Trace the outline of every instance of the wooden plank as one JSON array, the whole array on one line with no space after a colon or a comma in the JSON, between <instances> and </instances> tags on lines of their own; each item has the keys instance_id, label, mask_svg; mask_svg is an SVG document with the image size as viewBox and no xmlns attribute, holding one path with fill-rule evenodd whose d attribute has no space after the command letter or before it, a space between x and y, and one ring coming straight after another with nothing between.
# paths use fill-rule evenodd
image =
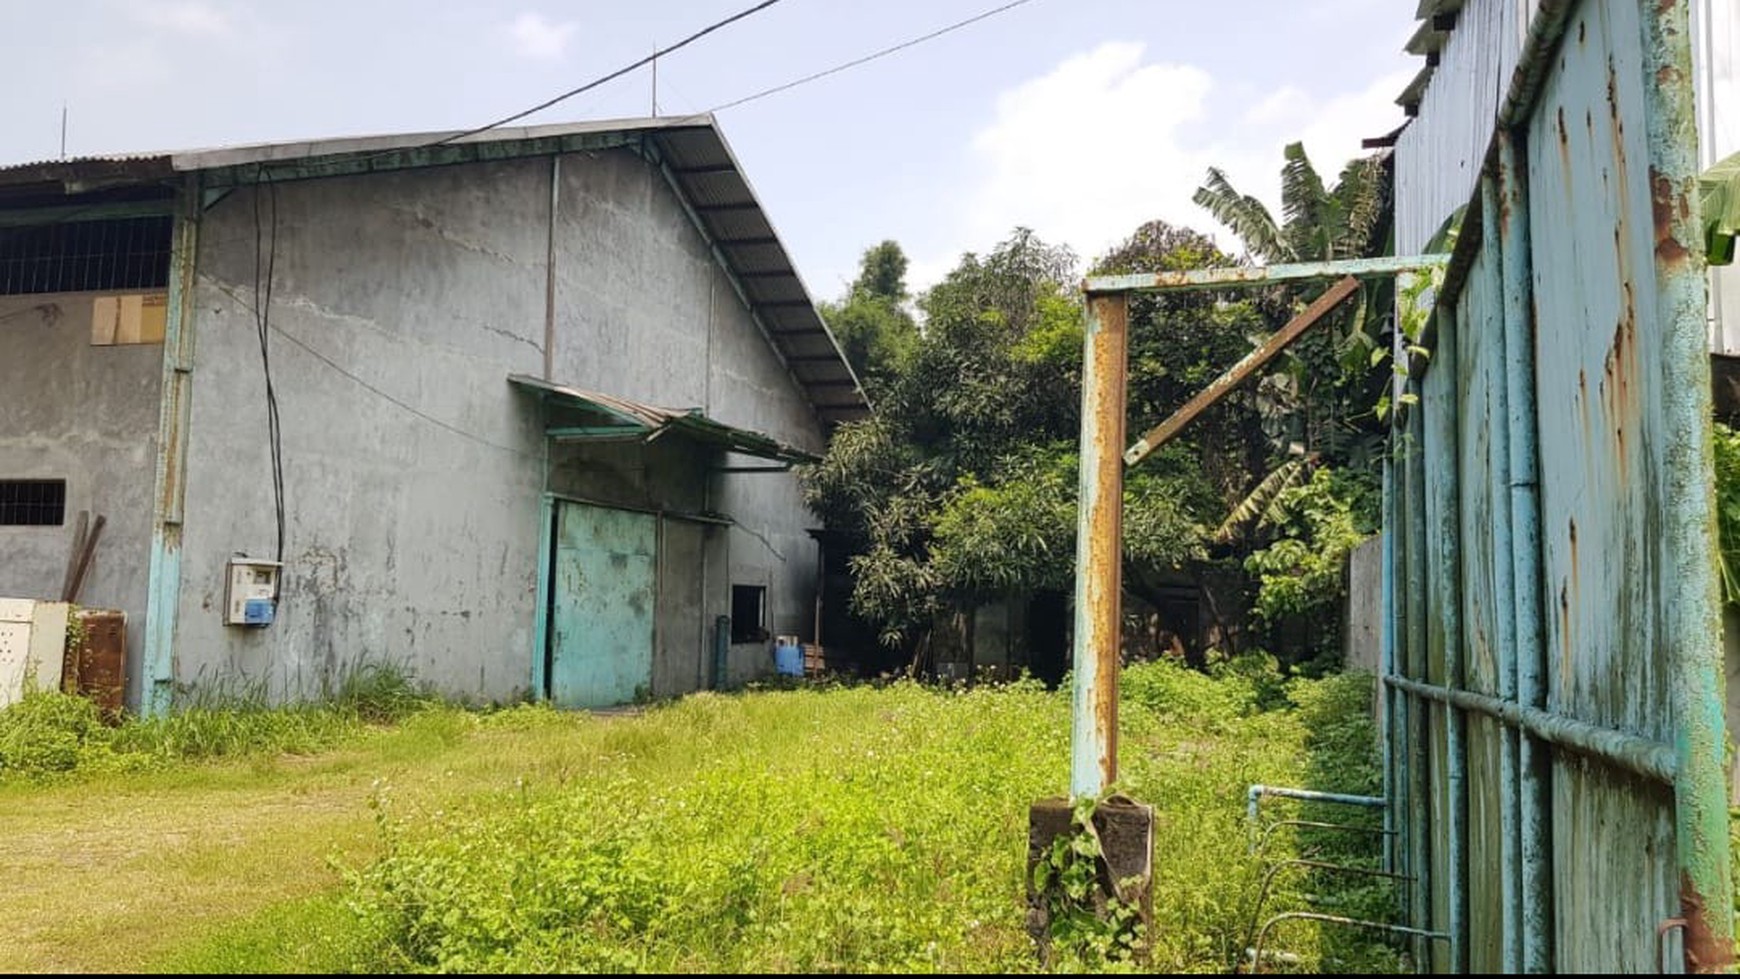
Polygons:
<instances>
[{"instance_id":1,"label":"wooden plank","mask_svg":"<svg viewBox=\"0 0 1740 979\"><path fill-rule=\"evenodd\" d=\"M92 524L90 532L86 539L72 578L64 597L64 601L76 603L102 530L107 518L99 513Z\"/></svg>"},{"instance_id":2,"label":"wooden plank","mask_svg":"<svg viewBox=\"0 0 1740 979\"><path fill-rule=\"evenodd\" d=\"M67 595L83 549L88 531L90 512L86 510L80 510L76 519L73 539L61 586L57 593L63 601L68 601Z\"/></svg>"},{"instance_id":3,"label":"wooden plank","mask_svg":"<svg viewBox=\"0 0 1740 979\"><path fill-rule=\"evenodd\" d=\"M1360 290L1360 280L1348 275L1339 281L1257 349L1239 361L1131 447L1124 455L1125 465L1134 466L1175 436L1195 418L1237 387L1331 311Z\"/></svg>"}]
</instances>

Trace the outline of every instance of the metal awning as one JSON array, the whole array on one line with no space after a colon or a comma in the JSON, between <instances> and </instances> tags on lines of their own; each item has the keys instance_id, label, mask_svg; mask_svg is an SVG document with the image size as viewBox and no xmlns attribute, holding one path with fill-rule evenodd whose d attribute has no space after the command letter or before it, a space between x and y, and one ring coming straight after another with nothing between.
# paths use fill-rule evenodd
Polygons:
<instances>
[{"instance_id":1,"label":"metal awning","mask_svg":"<svg viewBox=\"0 0 1740 979\"><path fill-rule=\"evenodd\" d=\"M545 401L598 416L598 424L550 427L545 434L560 442L588 442L626 440L647 441L671 432L691 440L739 454L786 463L815 462L819 457L760 432L736 427L708 417L698 408L678 409L655 406L609 395L561 385L528 375L514 374L507 378L513 386L536 393Z\"/></svg>"}]
</instances>

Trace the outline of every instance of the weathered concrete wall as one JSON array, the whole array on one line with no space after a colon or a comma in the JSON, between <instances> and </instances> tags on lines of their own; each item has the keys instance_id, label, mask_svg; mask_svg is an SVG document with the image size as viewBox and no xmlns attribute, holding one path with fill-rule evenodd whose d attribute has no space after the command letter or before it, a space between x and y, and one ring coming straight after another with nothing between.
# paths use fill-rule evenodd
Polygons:
<instances>
[{"instance_id":1,"label":"weathered concrete wall","mask_svg":"<svg viewBox=\"0 0 1740 979\"><path fill-rule=\"evenodd\" d=\"M178 678L187 683L233 674L268 678L279 695L315 695L359 659L398 661L449 691L499 699L521 694L530 683L542 491L638 508L723 512L744 526L693 535L668 518L655 684L660 693L691 690L714 615L729 613L730 584L763 579L770 585L771 631L808 633L815 549L793 475L708 476L721 459L669 438L647 446L556 447L546 456L538 401L506 384L508 373L542 374L552 161L546 158L284 184L278 188L277 275L271 312L273 373L283 430L287 525L285 588L277 624L262 630L227 629L220 620L225 560L234 552L271 557L274 535L263 382L253 311L255 211L249 189L238 190L208 211L201 236ZM820 428L663 179L636 155L616 151L563 157L556 227L556 381L655 404L706 407L719 419L820 449ZM767 653L757 646L733 653L732 680L769 672ZM706 569L704 582L680 580L684 568Z\"/></svg>"},{"instance_id":2,"label":"weathered concrete wall","mask_svg":"<svg viewBox=\"0 0 1740 979\"><path fill-rule=\"evenodd\" d=\"M271 558L275 536L263 375L253 310L256 212L250 189L237 190L206 213L199 248L195 369L189 439L182 599L177 636L177 679L197 683L238 675L267 681L279 696L318 696L357 661L395 661L448 691L495 699L515 696L529 685L544 449L538 412L504 380L508 372L541 370L547 189L537 162L515 162L283 184L276 191L279 220L271 323L272 367L282 427L286 514L285 573L277 623L258 631L222 625L225 561L235 552Z\"/></svg>"},{"instance_id":3,"label":"weathered concrete wall","mask_svg":"<svg viewBox=\"0 0 1740 979\"><path fill-rule=\"evenodd\" d=\"M1349 556L1348 577L1348 594L1346 602L1344 640L1344 667L1349 670L1361 670L1377 675L1381 668L1381 639L1383 624L1382 585L1383 556L1382 533L1368 539L1353 550Z\"/></svg>"},{"instance_id":4,"label":"weathered concrete wall","mask_svg":"<svg viewBox=\"0 0 1740 979\"><path fill-rule=\"evenodd\" d=\"M559 189L556 378L566 383L668 407L700 407L719 421L764 432L814 452L824 448L824 436L811 410L662 176L630 152L563 157ZM706 622L730 613L731 584L760 584L768 587L768 632L812 637L818 551L805 529L813 524L794 474L719 474L700 484L706 494L700 508L729 515L739 526L711 536L723 539L727 556L707 575ZM734 685L771 672L770 645L754 642L731 647L727 682ZM731 456L729 465L765 465Z\"/></svg>"},{"instance_id":5,"label":"weathered concrete wall","mask_svg":"<svg viewBox=\"0 0 1740 979\"><path fill-rule=\"evenodd\" d=\"M91 346L91 293L0 297L0 398L0 479L65 478L67 524L53 527L0 527L0 597L58 598L71 549L77 511L88 510L107 518L80 596L81 605L120 608L128 614L129 690L136 691L144 630L162 358L162 344Z\"/></svg>"}]
</instances>

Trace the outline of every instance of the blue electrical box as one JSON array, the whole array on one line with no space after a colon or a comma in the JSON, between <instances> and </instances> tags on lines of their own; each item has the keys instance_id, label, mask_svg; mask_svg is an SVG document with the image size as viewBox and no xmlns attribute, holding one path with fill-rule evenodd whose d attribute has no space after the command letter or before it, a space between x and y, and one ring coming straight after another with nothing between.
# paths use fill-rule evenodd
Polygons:
<instances>
[{"instance_id":1,"label":"blue electrical box","mask_svg":"<svg viewBox=\"0 0 1740 979\"><path fill-rule=\"evenodd\" d=\"M253 559L237 556L230 559L224 621L226 625L258 628L268 626L274 623L281 565L276 562Z\"/></svg>"},{"instance_id":2,"label":"blue electrical box","mask_svg":"<svg viewBox=\"0 0 1740 979\"><path fill-rule=\"evenodd\" d=\"M270 599L256 599L247 599L244 608L243 625L262 626L269 625L274 621L275 603Z\"/></svg>"}]
</instances>

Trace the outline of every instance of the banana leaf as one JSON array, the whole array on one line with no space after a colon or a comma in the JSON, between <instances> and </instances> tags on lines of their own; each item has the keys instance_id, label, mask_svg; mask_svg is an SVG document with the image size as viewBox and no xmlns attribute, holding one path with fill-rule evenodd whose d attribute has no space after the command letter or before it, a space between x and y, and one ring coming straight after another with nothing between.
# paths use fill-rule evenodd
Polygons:
<instances>
[{"instance_id":1,"label":"banana leaf","mask_svg":"<svg viewBox=\"0 0 1740 979\"><path fill-rule=\"evenodd\" d=\"M1736 234L1740 234L1740 153L1736 153L1719 162L1699 177L1707 259L1710 265L1730 265L1734 258Z\"/></svg>"}]
</instances>

